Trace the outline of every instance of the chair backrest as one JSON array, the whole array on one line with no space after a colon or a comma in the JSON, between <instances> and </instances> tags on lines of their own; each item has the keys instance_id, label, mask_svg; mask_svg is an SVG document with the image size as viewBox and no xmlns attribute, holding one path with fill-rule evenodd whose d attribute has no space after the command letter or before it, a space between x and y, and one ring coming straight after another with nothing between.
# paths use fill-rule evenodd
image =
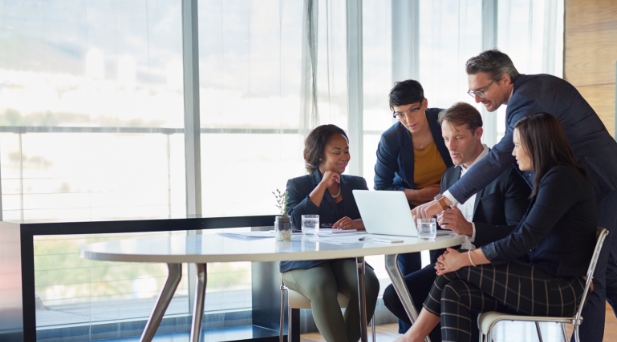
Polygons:
<instances>
[{"instance_id":1,"label":"chair backrest","mask_svg":"<svg viewBox=\"0 0 617 342\"><path fill-rule=\"evenodd\" d=\"M582 297L578 308L574 318L575 321L579 321L581 317L582 311L586 301L593 278L595 270L602 248L605 239L608 234L609 233L607 229L599 227L597 230L597 240L589 266L586 277L586 282Z\"/></svg>"}]
</instances>

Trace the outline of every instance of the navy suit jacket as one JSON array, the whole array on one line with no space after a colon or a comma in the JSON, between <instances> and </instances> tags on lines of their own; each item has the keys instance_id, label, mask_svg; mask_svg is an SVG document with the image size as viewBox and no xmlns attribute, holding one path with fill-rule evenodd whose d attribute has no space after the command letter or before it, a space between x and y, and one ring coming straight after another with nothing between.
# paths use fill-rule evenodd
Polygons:
<instances>
[{"instance_id":1,"label":"navy suit jacket","mask_svg":"<svg viewBox=\"0 0 617 342\"><path fill-rule=\"evenodd\" d=\"M514 83L513 93L507 105L506 116L507 129L505 134L499 143L494 146L488 156L479 162L459 181L448 190L459 202L463 202L496 178L516 160L512 157L513 144L512 137L514 124L522 118L540 111L547 112L557 117L565 130L569 142L581 167L585 170L595 191L597 204L611 191L617 189L617 144L608 132L598 116L581 95L572 85L562 79L549 75L520 75ZM528 180L532 178L530 174L526 174Z\"/></svg>"},{"instance_id":2,"label":"navy suit jacket","mask_svg":"<svg viewBox=\"0 0 617 342\"><path fill-rule=\"evenodd\" d=\"M529 198L531 189L515 168L511 165L507 170L485 187L478 192L475 199L473 221L476 228L476 233L474 245L481 246L493 241L506 237L518 225L525 213L530 203ZM452 167L447 169L442 178L442 192L457 181L460 177L461 171L461 167Z\"/></svg>"},{"instance_id":3,"label":"navy suit jacket","mask_svg":"<svg viewBox=\"0 0 617 342\"><path fill-rule=\"evenodd\" d=\"M504 238L481 247L484 254L492 263L497 264L510 261L525 256L528 262L542 270L556 276L585 276L596 241L597 219L597 209L593 190L589 183L577 169L571 166L555 166L547 172L540 182L537 194L532 200L528 210L520 223L511 234Z\"/></svg>"},{"instance_id":4,"label":"navy suit jacket","mask_svg":"<svg viewBox=\"0 0 617 342\"><path fill-rule=\"evenodd\" d=\"M482 246L505 237L515 229L525 214L530 202L529 197L531 189L515 168L511 166L507 170L485 187L478 192L475 198L473 220L476 230L474 245ZM447 169L442 176L441 185L442 193L459 179L462 171L460 166L454 166ZM436 258L446 250L437 250L431 253L431 263L436 262Z\"/></svg>"},{"instance_id":5,"label":"navy suit jacket","mask_svg":"<svg viewBox=\"0 0 617 342\"><path fill-rule=\"evenodd\" d=\"M411 133L403 124L397 122L388 129L381 136L377 151L377 160L375 165L374 190L393 190L414 189L414 151ZM451 158L443 140L441 126L438 122L438 115L441 109L435 108L429 108L425 112L429 127L438 150L446 166L449 167L453 165Z\"/></svg>"},{"instance_id":6,"label":"navy suit jacket","mask_svg":"<svg viewBox=\"0 0 617 342\"><path fill-rule=\"evenodd\" d=\"M333 224L343 217L346 216L353 220L361 218L352 190L358 189L363 190L368 190L367 184L365 179L359 176L341 175L340 187L343 198L342 202L344 214L339 212L338 206L327 189L320 206L317 206L310 200L309 195L317 186L322 181L322 175L318 170L311 174L299 177L288 180L287 185L288 200L287 205L288 210L287 213L291 219L293 225L298 230L301 226L301 215L310 214L316 214L320 215L320 224ZM285 261L280 263L280 272L284 272L295 269L306 269L311 268L324 262L324 260L314 260L310 261Z\"/></svg>"}]
</instances>

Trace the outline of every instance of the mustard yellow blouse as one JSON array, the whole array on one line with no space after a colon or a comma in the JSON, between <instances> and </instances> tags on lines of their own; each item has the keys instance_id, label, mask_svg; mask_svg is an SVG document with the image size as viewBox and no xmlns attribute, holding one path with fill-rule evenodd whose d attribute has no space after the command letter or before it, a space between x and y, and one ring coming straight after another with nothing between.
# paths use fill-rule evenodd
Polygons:
<instances>
[{"instance_id":1,"label":"mustard yellow blouse","mask_svg":"<svg viewBox=\"0 0 617 342\"><path fill-rule=\"evenodd\" d=\"M440 154L434 141L433 140L424 150L418 150L414 149L414 184L416 189L421 189L429 185L439 183L443 174L447 167ZM412 201L412 205L418 205L423 203Z\"/></svg>"}]
</instances>

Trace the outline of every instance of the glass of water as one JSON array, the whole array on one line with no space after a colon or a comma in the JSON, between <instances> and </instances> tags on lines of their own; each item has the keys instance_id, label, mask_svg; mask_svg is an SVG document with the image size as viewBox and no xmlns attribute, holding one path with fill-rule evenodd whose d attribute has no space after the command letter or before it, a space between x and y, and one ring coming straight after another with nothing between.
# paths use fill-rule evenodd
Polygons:
<instances>
[{"instance_id":1,"label":"glass of water","mask_svg":"<svg viewBox=\"0 0 617 342\"><path fill-rule=\"evenodd\" d=\"M301 228L303 235L310 234L318 234L319 228L319 215L302 215L301 218Z\"/></svg>"},{"instance_id":2,"label":"glass of water","mask_svg":"<svg viewBox=\"0 0 617 342\"><path fill-rule=\"evenodd\" d=\"M435 239L436 235L436 218L417 218L417 225L418 237L421 239L427 239L431 240Z\"/></svg>"}]
</instances>

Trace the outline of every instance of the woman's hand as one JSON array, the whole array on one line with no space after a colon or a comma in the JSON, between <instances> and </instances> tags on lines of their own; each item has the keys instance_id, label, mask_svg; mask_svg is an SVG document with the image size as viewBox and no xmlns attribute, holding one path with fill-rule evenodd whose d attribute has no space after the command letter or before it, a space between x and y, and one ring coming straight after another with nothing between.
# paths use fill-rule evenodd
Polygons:
<instances>
[{"instance_id":1,"label":"woman's hand","mask_svg":"<svg viewBox=\"0 0 617 342\"><path fill-rule=\"evenodd\" d=\"M340 185L340 174L330 171L325 171L322 178L321 183L323 184L328 188L331 186L335 183L339 183Z\"/></svg>"},{"instance_id":2,"label":"woman's hand","mask_svg":"<svg viewBox=\"0 0 617 342\"><path fill-rule=\"evenodd\" d=\"M333 224L332 228L342 229L344 230L353 229L362 230L365 228L361 219L355 220L353 220L346 216L340 219L335 223Z\"/></svg>"},{"instance_id":3,"label":"woman's hand","mask_svg":"<svg viewBox=\"0 0 617 342\"><path fill-rule=\"evenodd\" d=\"M440 184L432 184L428 186L421 189L405 189L404 191L406 195L409 202L421 203L425 203L433 200L436 195L440 193Z\"/></svg>"},{"instance_id":4,"label":"woman's hand","mask_svg":"<svg viewBox=\"0 0 617 342\"><path fill-rule=\"evenodd\" d=\"M456 250L451 248L447 248L446 252L438 258L435 267L438 277L446 273L454 272L462 268L470 265L466 253L461 253Z\"/></svg>"}]
</instances>

